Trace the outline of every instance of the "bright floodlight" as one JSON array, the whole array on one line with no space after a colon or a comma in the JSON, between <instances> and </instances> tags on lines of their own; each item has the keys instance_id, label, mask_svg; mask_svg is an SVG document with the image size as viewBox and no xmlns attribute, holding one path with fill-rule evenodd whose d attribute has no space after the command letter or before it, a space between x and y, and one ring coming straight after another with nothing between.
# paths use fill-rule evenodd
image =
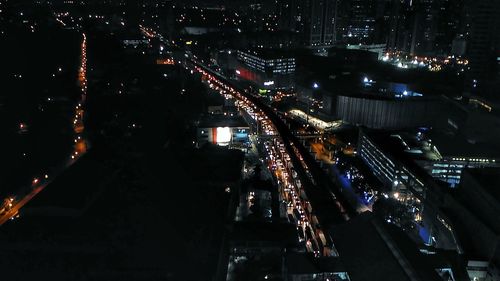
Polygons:
<instances>
[{"instance_id":1,"label":"bright floodlight","mask_svg":"<svg viewBox=\"0 0 500 281\"><path fill-rule=\"evenodd\" d=\"M230 142L231 138L231 131L229 127L218 127L217 129L217 133L216 142L219 144L226 144Z\"/></svg>"},{"instance_id":2,"label":"bright floodlight","mask_svg":"<svg viewBox=\"0 0 500 281\"><path fill-rule=\"evenodd\" d=\"M365 77L363 81L365 82L363 83L368 83L369 81L368 77Z\"/></svg>"},{"instance_id":3,"label":"bright floodlight","mask_svg":"<svg viewBox=\"0 0 500 281\"><path fill-rule=\"evenodd\" d=\"M319 88L319 85L316 83L314 83L313 85L313 89L314 87L315 89Z\"/></svg>"}]
</instances>

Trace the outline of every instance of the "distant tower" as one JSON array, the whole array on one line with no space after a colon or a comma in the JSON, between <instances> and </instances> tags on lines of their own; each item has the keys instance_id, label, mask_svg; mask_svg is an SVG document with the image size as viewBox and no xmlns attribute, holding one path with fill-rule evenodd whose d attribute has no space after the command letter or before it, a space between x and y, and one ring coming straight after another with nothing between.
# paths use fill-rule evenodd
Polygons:
<instances>
[{"instance_id":1,"label":"distant tower","mask_svg":"<svg viewBox=\"0 0 500 281\"><path fill-rule=\"evenodd\" d=\"M358 43L372 43L375 24L375 18L376 8L374 0L350 0L349 16L349 23L347 27L347 38L345 38L347 42Z\"/></svg>"},{"instance_id":2,"label":"distant tower","mask_svg":"<svg viewBox=\"0 0 500 281\"><path fill-rule=\"evenodd\" d=\"M163 28L168 39L171 40L173 39L175 28L175 16L173 8L173 0L169 0L165 2L165 10L166 8L165 15L165 20L161 21L164 23L164 28Z\"/></svg>"},{"instance_id":3,"label":"distant tower","mask_svg":"<svg viewBox=\"0 0 500 281\"><path fill-rule=\"evenodd\" d=\"M337 0L306 0L303 7L304 23L303 29L304 39L304 45L312 48L333 46L335 40L335 33L336 31L335 26L336 8Z\"/></svg>"},{"instance_id":4,"label":"distant tower","mask_svg":"<svg viewBox=\"0 0 500 281\"><path fill-rule=\"evenodd\" d=\"M470 21L470 33L467 46L467 55L469 59L469 70L467 82L468 94L479 94L498 93L500 71L499 67L500 59L500 1L496 0L483 0L479 1L469 1L466 5Z\"/></svg>"},{"instance_id":5,"label":"distant tower","mask_svg":"<svg viewBox=\"0 0 500 281\"><path fill-rule=\"evenodd\" d=\"M337 0L277 0L276 13L278 17L279 25L281 29L293 31L297 32L303 35L302 40L302 44L307 47L315 48L320 47L328 47L334 44L336 36L336 10Z\"/></svg>"},{"instance_id":6,"label":"distant tower","mask_svg":"<svg viewBox=\"0 0 500 281\"><path fill-rule=\"evenodd\" d=\"M415 6L413 5L413 1L408 1L392 0L390 5L389 18L389 32L387 42L387 49L390 50L397 51L410 52L413 41L414 30L415 24Z\"/></svg>"},{"instance_id":7,"label":"distant tower","mask_svg":"<svg viewBox=\"0 0 500 281\"><path fill-rule=\"evenodd\" d=\"M442 0L438 8L437 17L437 24L435 34L435 40L433 50L436 55L448 55L453 54L452 52L453 44L459 42L459 38L464 35L465 25L465 11L464 0Z\"/></svg>"},{"instance_id":8,"label":"distant tower","mask_svg":"<svg viewBox=\"0 0 500 281\"><path fill-rule=\"evenodd\" d=\"M279 28L283 30L294 31L298 32L303 30L303 26L305 21L304 12L304 8L307 4L307 0L276 0L276 8L275 12L278 18Z\"/></svg>"},{"instance_id":9,"label":"distant tower","mask_svg":"<svg viewBox=\"0 0 500 281\"><path fill-rule=\"evenodd\" d=\"M394 49L415 55L426 55L430 56L441 55L449 55L451 52L453 40L463 32L465 19L463 0L414 0L408 1L392 0L391 6L389 38L387 42L389 49Z\"/></svg>"},{"instance_id":10,"label":"distant tower","mask_svg":"<svg viewBox=\"0 0 500 281\"><path fill-rule=\"evenodd\" d=\"M413 39L411 48L410 53L413 54L430 55L433 49L433 45L435 41L436 30L437 24L437 14L439 5L438 1L434 0L421 0L412 4L416 6L416 10L414 26L413 31Z\"/></svg>"},{"instance_id":11,"label":"distant tower","mask_svg":"<svg viewBox=\"0 0 500 281\"><path fill-rule=\"evenodd\" d=\"M390 33L390 29L391 17L393 7L392 0L376 0L374 4L375 6L375 17L374 28L372 38L372 43L379 44L386 44L388 41Z\"/></svg>"}]
</instances>

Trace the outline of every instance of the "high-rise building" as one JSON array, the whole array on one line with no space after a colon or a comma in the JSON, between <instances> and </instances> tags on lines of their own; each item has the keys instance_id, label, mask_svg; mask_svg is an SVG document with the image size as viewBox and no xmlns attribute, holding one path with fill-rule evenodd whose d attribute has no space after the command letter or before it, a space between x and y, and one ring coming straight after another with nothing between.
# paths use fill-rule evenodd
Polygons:
<instances>
[{"instance_id":1,"label":"high-rise building","mask_svg":"<svg viewBox=\"0 0 500 281\"><path fill-rule=\"evenodd\" d=\"M301 9L297 6L301 3L299 3L295 0L276 0L275 14L277 15L278 19L279 29L284 30L293 31L298 30L297 22L300 22L300 18L297 14Z\"/></svg>"},{"instance_id":2,"label":"high-rise building","mask_svg":"<svg viewBox=\"0 0 500 281\"><path fill-rule=\"evenodd\" d=\"M302 42L305 46L314 48L332 46L335 41L336 33L335 25L337 0L306 0L302 1L296 0L281 0L277 2L277 13L279 20L281 29L291 30L303 34Z\"/></svg>"},{"instance_id":3,"label":"high-rise building","mask_svg":"<svg viewBox=\"0 0 500 281\"><path fill-rule=\"evenodd\" d=\"M393 22L393 16L396 20L399 15L399 10L394 11L395 8L403 7L403 3L399 0L337 0L336 30L337 34L337 40L349 44L386 44L389 40L391 24L398 24Z\"/></svg>"},{"instance_id":4,"label":"high-rise building","mask_svg":"<svg viewBox=\"0 0 500 281\"><path fill-rule=\"evenodd\" d=\"M456 48L460 46L462 38L465 31L465 9L463 0L441 0L441 2L437 14L437 25L435 35L435 40L433 48L435 54L440 55L453 55L452 51L454 43Z\"/></svg>"},{"instance_id":5,"label":"high-rise building","mask_svg":"<svg viewBox=\"0 0 500 281\"><path fill-rule=\"evenodd\" d=\"M291 89L294 85L293 76L295 72L295 58L286 53L280 52L276 50L256 49L252 50L238 50L237 54L237 58L241 65L235 71L237 78L251 81L259 86L259 89L265 90L286 89Z\"/></svg>"},{"instance_id":6,"label":"high-rise building","mask_svg":"<svg viewBox=\"0 0 500 281\"><path fill-rule=\"evenodd\" d=\"M355 43L372 43L374 30L375 26L375 15L376 11L375 7L375 0L350 0L350 5L349 22L347 26L347 35L346 33L347 38L344 38L347 42L352 41Z\"/></svg>"},{"instance_id":7,"label":"high-rise building","mask_svg":"<svg viewBox=\"0 0 500 281\"><path fill-rule=\"evenodd\" d=\"M470 32L468 40L467 53L469 60L468 88L474 94L486 95L493 92L498 89L499 82L500 42L500 1L496 0L482 0L480 1L470 1L466 4L470 28Z\"/></svg>"},{"instance_id":8,"label":"high-rise building","mask_svg":"<svg viewBox=\"0 0 500 281\"><path fill-rule=\"evenodd\" d=\"M387 43L387 50L409 52L412 44L412 39L414 26L415 8L411 1L392 0L389 7L390 11L389 28Z\"/></svg>"},{"instance_id":9,"label":"high-rise building","mask_svg":"<svg viewBox=\"0 0 500 281\"><path fill-rule=\"evenodd\" d=\"M375 16L374 29L372 38L372 42L376 44L387 44L390 32L390 25L392 6L393 0L377 0L375 3Z\"/></svg>"},{"instance_id":10,"label":"high-rise building","mask_svg":"<svg viewBox=\"0 0 500 281\"><path fill-rule=\"evenodd\" d=\"M431 0L421 0L411 5L416 5L416 11L413 25L413 29L412 42L410 52L412 54L424 54L426 55L431 53L433 49L433 44L435 40L435 36L437 24L437 8L439 5L437 1Z\"/></svg>"},{"instance_id":11,"label":"high-rise building","mask_svg":"<svg viewBox=\"0 0 500 281\"><path fill-rule=\"evenodd\" d=\"M308 0L309 7L306 7L307 9L305 14L306 16L307 23L305 27L305 38L304 43L311 47L332 46L335 40L335 11L336 0Z\"/></svg>"},{"instance_id":12,"label":"high-rise building","mask_svg":"<svg viewBox=\"0 0 500 281\"><path fill-rule=\"evenodd\" d=\"M388 35L387 42L387 48L390 50L400 51L414 55L451 55L454 41L455 39L455 52L461 37L465 31L465 10L462 0L379 0L385 2L385 10L383 15L389 27L387 30Z\"/></svg>"},{"instance_id":13,"label":"high-rise building","mask_svg":"<svg viewBox=\"0 0 500 281\"><path fill-rule=\"evenodd\" d=\"M461 32L461 28L464 21L463 0L421 0L412 2L415 7L415 13L412 43L410 53L420 55L449 55L451 51L452 43L456 36Z\"/></svg>"}]
</instances>

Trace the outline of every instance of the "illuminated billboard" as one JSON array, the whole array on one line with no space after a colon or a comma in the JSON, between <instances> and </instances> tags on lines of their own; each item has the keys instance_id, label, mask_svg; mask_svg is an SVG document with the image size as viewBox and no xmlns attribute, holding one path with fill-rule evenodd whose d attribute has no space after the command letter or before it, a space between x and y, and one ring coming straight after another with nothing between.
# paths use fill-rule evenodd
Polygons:
<instances>
[{"instance_id":1,"label":"illuminated billboard","mask_svg":"<svg viewBox=\"0 0 500 281\"><path fill-rule=\"evenodd\" d=\"M228 127L217 127L216 132L216 143L219 145L228 145L231 140L232 132L231 134L231 129Z\"/></svg>"}]
</instances>

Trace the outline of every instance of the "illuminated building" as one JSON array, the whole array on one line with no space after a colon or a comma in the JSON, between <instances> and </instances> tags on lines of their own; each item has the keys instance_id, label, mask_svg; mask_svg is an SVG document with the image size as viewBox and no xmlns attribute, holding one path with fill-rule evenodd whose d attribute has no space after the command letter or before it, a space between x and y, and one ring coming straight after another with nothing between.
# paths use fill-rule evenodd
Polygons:
<instances>
[{"instance_id":1,"label":"illuminated building","mask_svg":"<svg viewBox=\"0 0 500 281\"><path fill-rule=\"evenodd\" d=\"M208 116L202 119L197 126L197 146L199 147L205 145L206 143L210 143L221 146L239 147L244 148L248 142L248 136L250 129L247 123L239 116L227 116L222 114L218 115Z\"/></svg>"},{"instance_id":2,"label":"illuminated building","mask_svg":"<svg viewBox=\"0 0 500 281\"><path fill-rule=\"evenodd\" d=\"M257 50L246 51L238 50L237 55L238 60L242 61L244 64L257 71L279 75L280 74L291 74L295 72L295 58L288 56L283 55L273 51L269 51Z\"/></svg>"},{"instance_id":3,"label":"illuminated building","mask_svg":"<svg viewBox=\"0 0 500 281\"><path fill-rule=\"evenodd\" d=\"M346 31L342 34L347 42L360 43L371 43L373 39L374 28L375 24L375 0L351 0L350 11L350 16L349 21L346 28Z\"/></svg>"},{"instance_id":4,"label":"illuminated building","mask_svg":"<svg viewBox=\"0 0 500 281\"><path fill-rule=\"evenodd\" d=\"M395 164L393 164L397 161L386 155L396 154L408 161L413 162L435 179L446 183L452 188L457 186L460 182L463 170L467 168L475 168L500 167L500 155L496 152L499 146L492 146L485 144L480 145L481 149L458 136L451 136L445 133L441 133L437 132L423 132L419 131L415 133L405 132L398 132L386 133L385 141L392 143L390 151L381 151L370 139L365 136L360 139L362 148L361 155L366 159L376 175L384 182L388 184L396 180L396 175L398 171Z\"/></svg>"},{"instance_id":5,"label":"illuminated building","mask_svg":"<svg viewBox=\"0 0 500 281\"><path fill-rule=\"evenodd\" d=\"M428 173L408 156L412 152L404 150L406 143L398 133L378 132L367 130L361 130L359 135L358 148L358 154L371 170L374 175L391 191L394 197L407 208L406 212L415 218L415 226L419 231L419 235L425 244L433 246L437 248L453 250L462 253L461 243L456 236L454 227L447 215L440 210L440 203L439 199L442 188Z\"/></svg>"},{"instance_id":6,"label":"illuminated building","mask_svg":"<svg viewBox=\"0 0 500 281\"><path fill-rule=\"evenodd\" d=\"M361 130L358 149L360 156L378 178L393 190L392 196L404 204L408 204L408 199L414 198L413 202L422 203L410 205L411 208L418 208L421 212L414 218L419 221L417 228L424 242L437 248L453 248L465 257L465 263L470 280L498 280L500 261L498 245L500 226L497 214L500 209L497 184L500 170L496 160L491 158L466 156L460 157L441 156L440 152L447 153L450 151L440 150L436 147L452 146L452 142L462 147L462 155L474 152L457 139L440 139L434 136L432 141L418 134L415 137L424 143L416 148L415 143L406 133L384 133ZM438 180L459 186L455 189L445 188ZM404 195L405 201L400 200Z\"/></svg>"},{"instance_id":7,"label":"illuminated building","mask_svg":"<svg viewBox=\"0 0 500 281\"><path fill-rule=\"evenodd\" d=\"M238 50L237 55L238 61L242 63L242 67L238 67L235 71L238 78L254 82L261 89L269 90L270 89L287 89L293 87L293 76L295 72L295 58L291 56L283 54L279 52L271 50L254 50L244 51Z\"/></svg>"}]
</instances>

